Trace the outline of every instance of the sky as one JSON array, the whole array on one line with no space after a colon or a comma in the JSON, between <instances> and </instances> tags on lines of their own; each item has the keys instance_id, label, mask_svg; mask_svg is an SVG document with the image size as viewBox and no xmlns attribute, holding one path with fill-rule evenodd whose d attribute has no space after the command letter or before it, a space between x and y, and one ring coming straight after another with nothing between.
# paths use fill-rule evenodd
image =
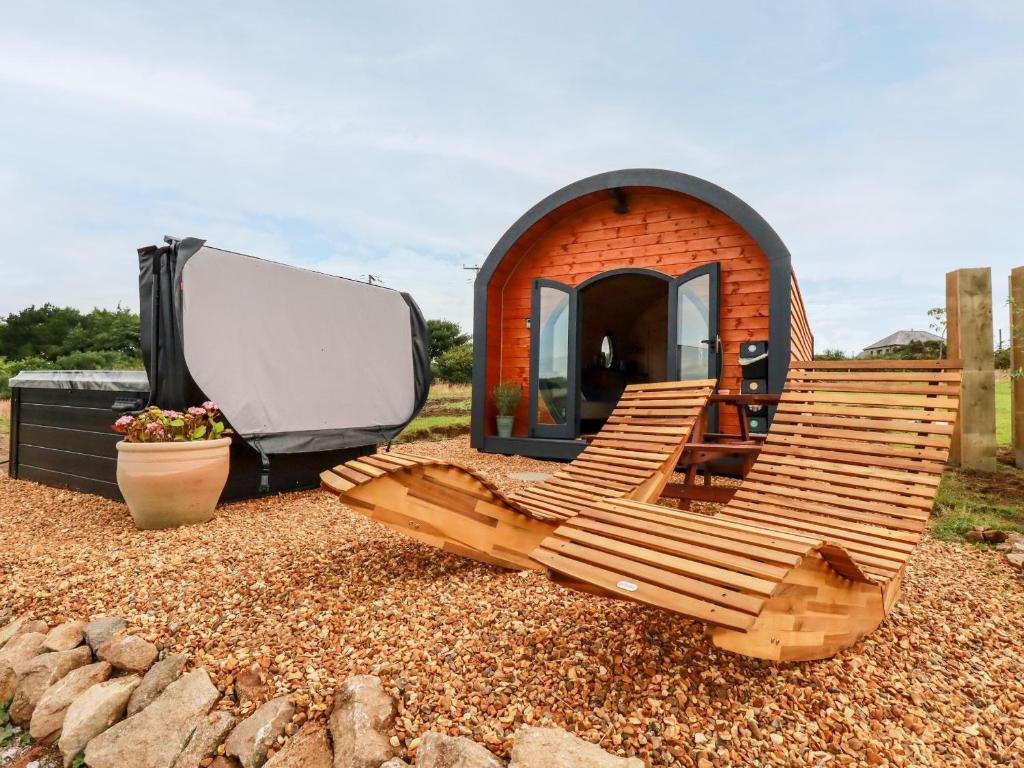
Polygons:
<instances>
[{"instance_id":1,"label":"sky","mask_svg":"<svg viewBox=\"0 0 1024 768\"><path fill-rule=\"evenodd\" d=\"M961 266L993 268L995 327L1007 329L1006 281L1010 268L1024 263L1017 226L1024 215L1024 3L949 0L885 2L639 2L393 3L25 2L0 0L0 315L43 302L89 308L138 305L136 248L172 235L202 237L215 246L354 278L380 277L387 286L411 292L428 317L445 317L471 327L472 272L508 227L535 202L579 178L618 168L655 166L711 179L748 202L775 228L791 252L818 347L856 351L898 329L929 329L927 309L944 304L944 274Z\"/></svg>"}]
</instances>

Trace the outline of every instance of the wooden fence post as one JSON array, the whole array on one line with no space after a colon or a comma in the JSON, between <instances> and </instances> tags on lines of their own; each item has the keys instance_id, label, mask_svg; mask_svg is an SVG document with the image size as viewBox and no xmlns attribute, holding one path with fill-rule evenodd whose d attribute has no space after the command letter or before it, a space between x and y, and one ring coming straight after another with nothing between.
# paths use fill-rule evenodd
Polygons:
<instances>
[{"instance_id":1,"label":"wooden fence post","mask_svg":"<svg viewBox=\"0 0 1024 768\"><path fill-rule=\"evenodd\" d=\"M1024 369L1024 266L1013 269L1009 277L1010 353L1010 372L1019 374L1011 377L1011 433L1016 467L1024 468L1024 375L1019 375Z\"/></svg>"},{"instance_id":2,"label":"wooden fence post","mask_svg":"<svg viewBox=\"0 0 1024 768\"><path fill-rule=\"evenodd\" d=\"M958 269L946 275L947 357L963 361L963 380L960 412L950 451L950 462L967 469L989 472L996 470L994 353L991 276L991 268Z\"/></svg>"}]
</instances>

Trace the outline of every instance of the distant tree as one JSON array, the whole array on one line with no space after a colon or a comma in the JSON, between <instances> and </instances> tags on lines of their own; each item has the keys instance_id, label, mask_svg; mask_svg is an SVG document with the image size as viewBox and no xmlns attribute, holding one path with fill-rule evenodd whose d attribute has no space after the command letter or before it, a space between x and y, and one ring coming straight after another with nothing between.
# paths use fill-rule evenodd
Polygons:
<instances>
[{"instance_id":1,"label":"distant tree","mask_svg":"<svg viewBox=\"0 0 1024 768\"><path fill-rule=\"evenodd\" d=\"M0 320L0 356L12 360L35 357L53 361L62 356L80 352L116 352L129 357L138 357L140 353L140 323L138 315L120 306L116 310L95 309L85 314L71 307L57 307L48 303L40 307L31 306Z\"/></svg>"},{"instance_id":2,"label":"distant tree","mask_svg":"<svg viewBox=\"0 0 1024 768\"><path fill-rule=\"evenodd\" d=\"M996 369L1007 370L1010 368L1010 349L1008 347L998 350L994 354L994 366Z\"/></svg>"},{"instance_id":3,"label":"distant tree","mask_svg":"<svg viewBox=\"0 0 1024 768\"><path fill-rule=\"evenodd\" d=\"M119 306L116 310L95 309L89 313L82 316L81 324L69 332L62 353L115 351L128 356L137 356L140 352L140 318L126 308Z\"/></svg>"},{"instance_id":4,"label":"distant tree","mask_svg":"<svg viewBox=\"0 0 1024 768\"><path fill-rule=\"evenodd\" d=\"M429 349L431 360L436 361L450 349L467 344L470 340L470 336L464 333L458 323L452 321L435 319L426 321L430 335Z\"/></svg>"},{"instance_id":5,"label":"distant tree","mask_svg":"<svg viewBox=\"0 0 1024 768\"><path fill-rule=\"evenodd\" d=\"M822 352L814 355L814 360L831 361L839 361L849 359L843 350L836 348L828 348Z\"/></svg>"},{"instance_id":6,"label":"distant tree","mask_svg":"<svg viewBox=\"0 0 1024 768\"><path fill-rule=\"evenodd\" d=\"M38 356L50 361L66 351L65 344L69 333L82 323L82 314L76 309L68 307L57 307L48 303L40 307L31 306L19 312L10 314L0 322L0 357L12 359Z\"/></svg>"},{"instance_id":7,"label":"distant tree","mask_svg":"<svg viewBox=\"0 0 1024 768\"><path fill-rule=\"evenodd\" d=\"M439 379L454 384L467 384L472 381L473 357L471 344L464 344L450 348L437 359L434 368Z\"/></svg>"}]
</instances>

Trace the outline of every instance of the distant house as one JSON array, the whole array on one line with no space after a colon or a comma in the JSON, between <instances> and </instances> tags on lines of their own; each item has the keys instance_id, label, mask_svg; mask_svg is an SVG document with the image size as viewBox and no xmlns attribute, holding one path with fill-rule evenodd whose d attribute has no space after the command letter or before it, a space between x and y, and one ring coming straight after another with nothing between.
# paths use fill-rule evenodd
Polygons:
<instances>
[{"instance_id":1,"label":"distant house","mask_svg":"<svg viewBox=\"0 0 1024 768\"><path fill-rule=\"evenodd\" d=\"M864 348L859 357L865 358L882 356L892 352L898 348L903 347L912 342L919 342L923 343L932 342L944 343L944 339L937 335L926 331L906 330L900 330Z\"/></svg>"}]
</instances>

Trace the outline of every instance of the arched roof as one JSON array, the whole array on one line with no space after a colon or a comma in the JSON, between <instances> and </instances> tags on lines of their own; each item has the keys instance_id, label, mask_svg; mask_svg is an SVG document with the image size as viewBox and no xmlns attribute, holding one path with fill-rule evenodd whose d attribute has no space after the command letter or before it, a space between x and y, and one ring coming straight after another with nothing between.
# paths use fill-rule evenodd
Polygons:
<instances>
[{"instance_id":1,"label":"arched roof","mask_svg":"<svg viewBox=\"0 0 1024 768\"><path fill-rule=\"evenodd\" d=\"M757 244L775 272L780 266L788 272L791 268L790 253L779 236L761 215L744 201L729 191L706 180L688 174L660 169L625 169L597 174L569 184L546 197L527 211L506 231L493 248L478 273L476 287L486 286L508 251L528 230L548 215L574 200L596 192L629 187L652 187L677 192L693 197L723 212L743 228Z\"/></svg>"}]
</instances>

